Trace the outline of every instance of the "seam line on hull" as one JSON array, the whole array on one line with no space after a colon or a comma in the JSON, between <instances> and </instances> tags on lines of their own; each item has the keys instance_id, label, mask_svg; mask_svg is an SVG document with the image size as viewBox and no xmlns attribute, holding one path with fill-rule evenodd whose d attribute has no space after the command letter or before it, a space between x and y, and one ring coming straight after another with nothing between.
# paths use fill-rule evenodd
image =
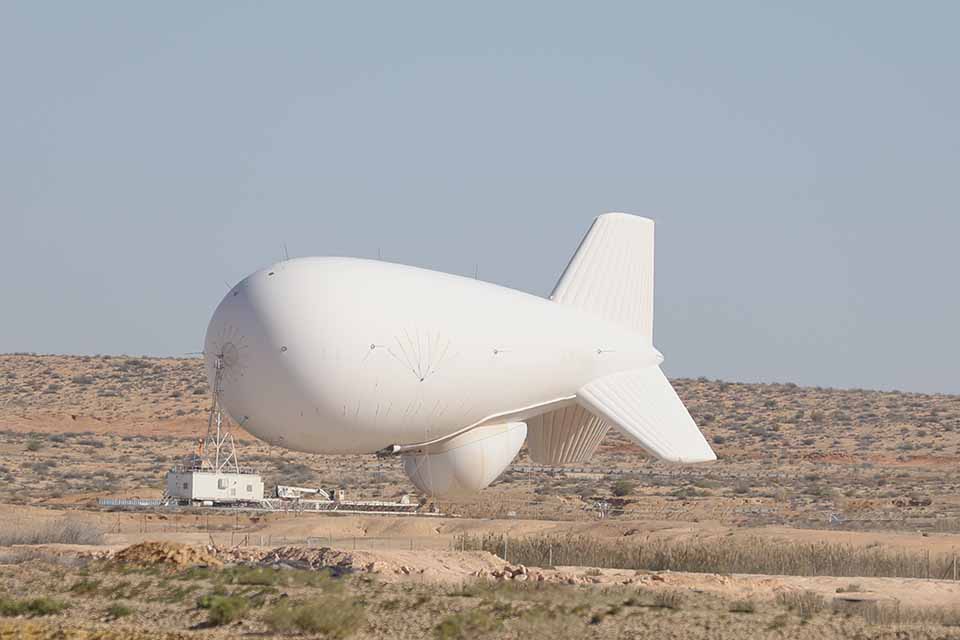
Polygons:
<instances>
[{"instance_id":1,"label":"seam line on hull","mask_svg":"<svg viewBox=\"0 0 960 640\"><path fill-rule=\"evenodd\" d=\"M571 401L576 399L575 395L561 397L538 403L490 415L484 418L448 435L418 443L406 445L395 445L389 448L393 454L403 453L411 450L433 445L451 439L478 427L491 420L512 415L518 413L528 411L560 402Z\"/></svg>"}]
</instances>

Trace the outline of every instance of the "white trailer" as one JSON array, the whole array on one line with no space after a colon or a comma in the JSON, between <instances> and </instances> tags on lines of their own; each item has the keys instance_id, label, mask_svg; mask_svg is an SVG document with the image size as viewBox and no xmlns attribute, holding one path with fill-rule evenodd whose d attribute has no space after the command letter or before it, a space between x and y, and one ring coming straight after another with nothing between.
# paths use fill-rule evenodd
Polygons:
<instances>
[{"instance_id":1,"label":"white trailer","mask_svg":"<svg viewBox=\"0 0 960 640\"><path fill-rule=\"evenodd\" d=\"M180 502L201 503L246 503L261 502L264 497L264 485L261 476L257 473L216 471L201 469L176 468L168 472L166 479L166 496Z\"/></svg>"}]
</instances>

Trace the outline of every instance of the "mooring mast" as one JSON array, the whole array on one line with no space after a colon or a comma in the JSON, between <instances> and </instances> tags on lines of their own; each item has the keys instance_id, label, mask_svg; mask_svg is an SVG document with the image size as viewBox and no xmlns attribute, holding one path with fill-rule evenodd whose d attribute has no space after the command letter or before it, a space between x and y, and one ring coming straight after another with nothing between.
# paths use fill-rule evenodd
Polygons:
<instances>
[{"instance_id":1,"label":"mooring mast","mask_svg":"<svg viewBox=\"0 0 960 640\"><path fill-rule=\"evenodd\" d=\"M224 375L229 363L220 352L214 360L214 374L212 384L212 401L205 438L198 440L197 449L185 464L176 466L167 473L164 499L178 504L207 505L261 505L264 495L263 479L256 471L240 469L234 438L229 429L229 416L221 405Z\"/></svg>"},{"instance_id":2,"label":"mooring mast","mask_svg":"<svg viewBox=\"0 0 960 640\"><path fill-rule=\"evenodd\" d=\"M214 364L214 386L212 390L212 405L209 412L207 432L198 452L198 469L216 472L240 473L240 469L233 437L229 430L228 425L229 418L223 410L220 401L221 396L224 365L224 356L221 352L216 357Z\"/></svg>"}]
</instances>

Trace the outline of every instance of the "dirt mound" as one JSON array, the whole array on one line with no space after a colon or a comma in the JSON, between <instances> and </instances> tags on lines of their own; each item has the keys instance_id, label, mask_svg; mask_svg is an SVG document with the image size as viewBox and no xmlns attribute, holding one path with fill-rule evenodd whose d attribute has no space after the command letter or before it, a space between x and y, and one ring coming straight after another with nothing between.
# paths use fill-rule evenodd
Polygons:
<instances>
[{"instance_id":1,"label":"dirt mound","mask_svg":"<svg viewBox=\"0 0 960 640\"><path fill-rule=\"evenodd\" d=\"M206 548L171 542L143 542L123 549L117 552L112 556L112 560L117 563L142 566L168 565L178 567L201 566L222 566L222 562Z\"/></svg>"},{"instance_id":2,"label":"dirt mound","mask_svg":"<svg viewBox=\"0 0 960 640\"><path fill-rule=\"evenodd\" d=\"M320 548L308 548L292 546L276 548L260 558L261 564L285 563L296 563L306 565L313 569L325 569L343 570L353 567L354 561L352 555L346 552L324 547Z\"/></svg>"},{"instance_id":3,"label":"dirt mound","mask_svg":"<svg viewBox=\"0 0 960 640\"><path fill-rule=\"evenodd\" d=\"M213 550L224 563L283 569L322 570L338 575L355 572L379 574L382 578L390 580L415 575L421 580L459 583L469 576L488 576L507 565L504 561L487 552L474 551L462 552L432 550L428 553L407 550L347 551L326 547L298 546L285 546L266 550L250 547L217 548Z\"/></svg>"},{"instance_id":4,"label":"dirt mound","mask_svg":"<svg viewBox=\"0 0 960 640\"><path fill-rule=\"evenodd\" d=\"M215 549L217 556L227 563L239 563L266 567L302 569L307 570L330 570L336 575L353 571L355 562L354 556L344 551L323 547L284 546L268 550L236 547Z\"/></svg>"}]
</instances>

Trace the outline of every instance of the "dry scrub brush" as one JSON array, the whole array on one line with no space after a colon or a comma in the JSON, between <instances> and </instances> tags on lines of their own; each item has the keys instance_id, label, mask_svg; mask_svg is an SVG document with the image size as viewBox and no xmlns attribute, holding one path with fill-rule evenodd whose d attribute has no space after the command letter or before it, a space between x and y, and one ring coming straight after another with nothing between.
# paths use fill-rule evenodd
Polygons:
<instances>
[{"instance_id":1,"label":"dry scrub brush","mask_svg":"<svg viewBox=\"0 0 960 640\"><path fill-rule=\"evenodd\" d=\"M584 566L621 569L664 570L711 573L738 573L779 575L940 578L952 573L953 557L949 555L932 555L926 552L897 551L874 547L861 547L832 543L790 543L754 538L721 538L681 540L656 539L632 543L611 543L584 536L541 536L514 538L496 534L477 536L465 534L454 540L453 549L489 551L511 562L535 566Z\"/></svg>"},{"instance_id":2,"label":"dry scrub brush","mask_svg":"<svg viewBox=\"0 0 960 640\"><path fill-rule=\"evenodd\" d=\"M96 524L83 520L72 518L66 518L59 520L25 524L7 523L0 524L0 546L46 544L58 543L63 544L96 545L104 542L104 531Z\"/></svg>"}]
</instances>

